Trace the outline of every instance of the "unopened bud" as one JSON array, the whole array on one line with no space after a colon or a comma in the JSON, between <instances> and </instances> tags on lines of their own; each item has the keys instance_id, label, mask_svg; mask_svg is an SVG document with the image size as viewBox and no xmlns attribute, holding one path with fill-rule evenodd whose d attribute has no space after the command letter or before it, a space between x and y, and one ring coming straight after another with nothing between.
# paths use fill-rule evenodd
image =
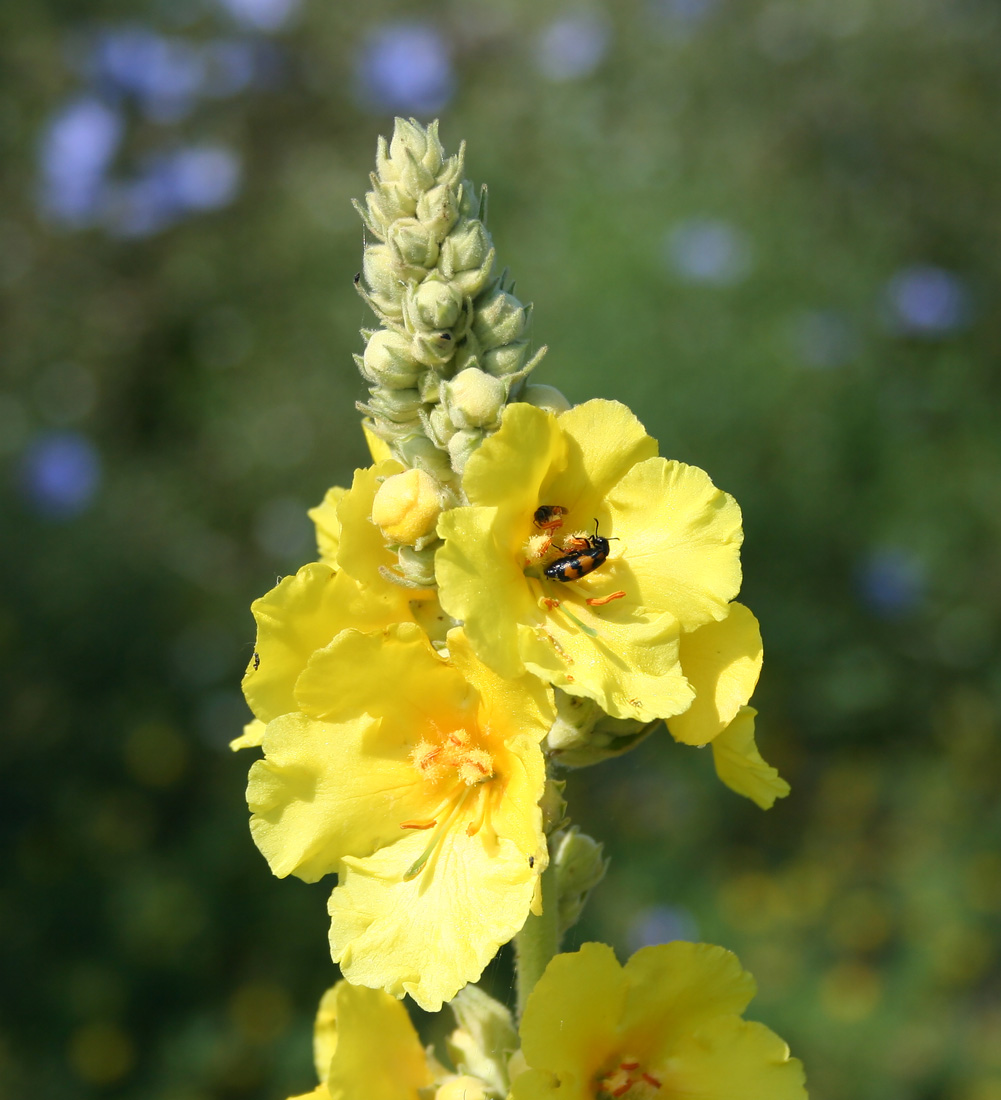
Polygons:
<instances>
[{"instance_id":1,"label":"unopened bud","mask_svg":"<svg viewBox=\"0 0 1001 1100\"><path fill-rule=\"evenodd\" d=\"M526 330L530 313L529 307L524 307L517 298L498 287L476 302L476 314L473 326L473 330L483 348L487 350L519 340Z\"/></svg>"},{"instance_id":2,"label":"unopened bud","mask_svg":"<svg viewBox=\"0 0 1001 1100\"><path fill-rule=\"evenodd\" d=\"M389 477L381 484L374 497L372 508L372 520L392 542L412 545L421 537L435 528L442 507L440 490L434 479L421 469L411 469Z\"/></svg>"},{"instance_id":3,"label":"unopened bud","mask_svg":"<svg viewBox=\"0 0 1001 1100\"><path fill-rule=\"evenodd\" d=\"M577 922L590 892L604 877L608 863L603 857L601 844L573 826L564 832L554 835L551 842L551 858L555 866L559 928L561 935Z\"/></svg>"},{"instance_id":4,"label":"unopened bud","mask_svg":"<svg viewBox=\"0 0 1001 1100\"><path fill-rule=\"evenodd\" d=\"M555 690L555 699L557 716L545 740L545 746L555 760L570 767L580 767L598 763L622 754L639 744L660 722L645 723L631 719L610 718L594 701Z\"/></svg>"},{"instance_id":5,"label":"unopened bud","mask_svg":"<svg viewBox=\"0 0 1001 1100\"><path fill-rule=\"evenodd\" d=\"M438 259L439 249L437 242L425 225L413 218L401 218L390 227L387 242L394 250L403 264L428 269L433 268Z\"/></svg>"},{"instance_id":6,"label":"unopened bud","mask_svg":"<svg viewBox=\"0 0 1001 1100\"><path fill-rule=\"evenodd\" d=\"M572 404L559 390L552 386L544 384L528 384L521 393L521 401L557 415L570 409Z\"/></svg>"},{"instance_id":7,"label":"unopened bud","mask_svg":"<svg viewBox=\"0 0 1001 1100\"><path fill-rule=\"evenodd\" d=\"M450 329L457 323L462 312L463 300L462 296L448 284L435 279L426 279L409 295L409 311L411 319L416 326L431 331Z\"/></svg>"},{"instance_id":8,"label":"unopened bud","mask_svg":"<svg viewBox=\"0 0 1001 1100\"><path fill-rule=\"evenodd\" d=\"M480 428L492 425L496 422L506 401L506 387L501 380L476 368L470 367L463 370L443 386L445 399L453 424L459 428Z\"/></svg>"},{"instance_id":9,"label":"unopened bud","mask_svg":"<svg viewBox=\"0 0 1001 1100\"><path fill-rule=\"evenodd\" d=\"M446 183L442 183L422 194L417 203L416 216L423 223L440 239L450 232L458 217L458 204L454 189Z\"/></svg>"},{"instance_id":10,"label":"unopened bud","mask_svg":"<svg viewBox=\"0 0 1001 1100\"><path fill-rule=\"evenodd\" d=\"M362 373L370 383L396 390L415 388L424 369L413 360L410 351L410 341L399 333L382 328L371 335L366 346L360 367Z\"/></svg>"},{"instance_id":11,"label":"unopened bud","mask_svg":"<svg viewBox=\"0 0 1001 1100\"><path fill-rule=\"evenodd\" d=\"M503 346L495 347L481 355L481 362L484 369L499 377L504 377L516 373L522 369L527 358L528 348L528 341L520 341Z\"/></svg>"}]
</instances>

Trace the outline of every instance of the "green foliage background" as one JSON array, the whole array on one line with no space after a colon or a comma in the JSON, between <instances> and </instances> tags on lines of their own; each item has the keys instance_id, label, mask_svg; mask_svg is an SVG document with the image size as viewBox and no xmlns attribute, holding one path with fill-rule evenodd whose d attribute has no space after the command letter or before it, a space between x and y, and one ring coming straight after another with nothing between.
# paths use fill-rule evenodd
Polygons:
<instances>
[{"instance_id":1,"label":"green foliage background","mask_svg":"<svg viewBox=\"0 0 1001 1100\"><path fill-rule=\"evenodd\" d=\"M311 555L303 510L367 460L353 406L364 390L350 360L370 315L352 288L362 235L348 199L364 193L376 138L392 121L359 105L353 75L366 34L389 19L425 18L452 48L458 91L441 116L446 146L468 140L468 174L490 185L490 229L550 351L536 376L579 401L598 395L628 402L669 455L702 466L742 503L746 524L744 596L762 621L767 663L756 699L761 750L793 784L793 794L765 815L718 784L708 755L656 738L625 759L570 778L572 816L607 845L614 864L572 939L605 938L625 957L653 928L734 948L761 986L750 1014L774 1026L805 1061L814 1100L997 1100L1001 1095L1001 879L999 354L1001 11L988 0L726 0L689 23L638 0L585 9L607 23L609 52L590 75L547 81L534 62L539 35L553 18L582 10L514 0L438 4L306 2L297 21L273 39L281 59L271 87L203 104L169 132L232 143L244 158L244 187L232 206L138 240L52 227L37 211L37 147L48 118L80 85L67 49L90 28L140 22L197 39L212 29L210 16L149 0L39 1L0 8L0 387L3 736L0 1087L3 1096L191 1100L281 1097L313 1087L308 1034L317 997L335 976L325 949L325 886L273 880L248 835L242 792L248 760L225 749L245 718L237 682L253 646L249 602ZM20 488L23 454L37 433L68 422L65 363L86 368L97 399L72 425L97 444L104 476L92 508L63 523L38 516ZM886 286L898 271L925 263L955 273L970 295L967 322L948 332L910 334L889 322ZM685 281L665 260L665 235L688 218L717 218L745 235L751 262L745 278L721 283ZM905 554L920 579L913 602L883 610L864 597L865 563L884 550ZM832 365L816 367L803 341L819 318L838 318ZM164 128L133 118L121 163L159 141Z\"/></svg>"}]
</instances>

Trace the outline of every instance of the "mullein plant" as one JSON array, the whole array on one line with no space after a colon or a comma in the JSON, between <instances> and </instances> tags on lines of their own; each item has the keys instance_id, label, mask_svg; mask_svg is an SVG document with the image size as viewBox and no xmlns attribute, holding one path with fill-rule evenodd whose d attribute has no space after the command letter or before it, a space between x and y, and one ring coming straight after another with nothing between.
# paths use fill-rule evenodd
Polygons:
<instances>
[{"instance_id":1,"label":"mullein plant","mask_svg":"<svg viewBox=\"0 0 1001 1100\"><path fill-rule=\"evenodd\" d=\"M711 747L718 776L764 809L789 790L755 748L752 694L763 658L758 623L739 602L741 517L738 505L699 469L665 458L632 411L616 401L592 400L573 407L558 390L529 380L545 349L531 353L530 314L497 264L486 222L486 193L465 179L463 151L447 157L435 125L397 119L391 141L379 140L371 190L357 206L366 230L363 270L355 284L377 319L356 362L370 390L360 409L373 462L313 509L319 556L253 604L258 640L242 686L254 717L232 747L260 747L247 787L252 836L275 874L311 881L337 874L329 902L331 955L344 977L323 996L315 1028L317 1098L538 1100L604 1097L794 1100L805 1096L802 1067L774 1032L741 1017L755 987L732 953L712 945L677 942L642 948L623 966L603 943L560 955L558 945L606 868L600 844L569 823L561 770L597 764L632 749L663 725L679 743ZM406 995L431 1013L449 1002L457 1023L441 1060L422 1047L400 1000ZM501 945L514 940L518 1002L514 1013L474 985Z\"/></svg>"}]
</instances>

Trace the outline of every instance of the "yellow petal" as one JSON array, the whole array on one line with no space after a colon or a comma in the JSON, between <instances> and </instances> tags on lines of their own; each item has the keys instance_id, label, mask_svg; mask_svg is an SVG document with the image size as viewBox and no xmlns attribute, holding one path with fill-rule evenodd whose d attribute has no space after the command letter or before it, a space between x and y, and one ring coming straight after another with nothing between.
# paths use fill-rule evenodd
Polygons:
<instances>
[{"instance_id":1,"label":"yellow petal","mask_svg":"<svg viewBox=\"0 0 1001 1100\"><path fill-rule=\"evenodd\" d=\"M363 715L335 724L315 721L300 713L291 713L270 722L264 740L265 758L252 764L246 795L252 813L251 830L255 841L276 876L283 877L291 873L310 883L335 870L340 859L347 853L366 855L378 846L399 840L402 821L423 816L426 807L424 795L415 784L415 772L409 757L410 746L399 742L393 746L377 745L383 752L366 752L366 743L379 738L379 720Z\"/></svg>"},{"instance_id":2,"label":"yellow petal","mask_svg":"<svg viewBox=\"0 0 1001 1100\"><path fill-rule=\"evenodd\" d=\"M604 510L605 500L617 484L636 463L656 456L658 452L657 442L647 434L643 426L627 406L618 402L596 399L574 407L559 416L557 424L566 437L568 457L566 472L551 477L544 491L553 499L545 502L559 504L573 513L582 513L584 518Z\"/></svg>"},{"instance_id":3,"label":"yellow petal","mask_svg":"<svg viewBox=\"0 0 1001 1100\"><path fill-rule=\"evenodd\" d=\"M730 604L727 618L712 622L680 637L681 666L685 676L695 691L695 699L689 710L668 720L668 728L677 741L692 745L703 745L715 738L731 721L750 698L758 679L762 662L762 644L757 620L745 606L735 602Z\"/></svg>"},{"instance_id":4,"label":"yellow petal","mask_svg":"<svg viewBox=\"0 0 1001 1100\"><path fill-rule=\"evenodd\" d=\"M261 745L266 727L266 723L255 719L245 725L242 735L229 742L229 747L234 751L249 747L257 747Z\"/></svg>"},{"instance_id":5,"label":"yellow petal","mask_svg":"<svg viewBox=\"0 0 1001 1100\"><path fill-rule=\"evenodd\" d=\"M397 564L397 556L386 548L383 533L371 520L373 501L382 479L401 472L404 466L391 459L368 468L355 470L351 488L338 503L337 512L342 527L337 563L360 583L379 589L395 589L395 593L388 590L387 596L395 595L402 605L412 597L408 590L386 581L379 571L380 567L391 568Z\"/></svg>"},{"instance_id":6,"label":"yellow petal","mask_svg":"<svg viewBox=\"0 0 1001 1100\"><path fill-rule=\"evenodd\" d=\"M752 707L744 707L730 725L712 741L713 758L717 774L721 781L737 793L750 798L762 809L769 809L777 798L788 796L790 788L788 783L780 777L776 769L767 764L758 752L754 737L754 720L757 713Z\"/></svg>"},{"instance_id":7,"label":"yellow petal","mask_svg":"<svg viewBox=\"0 0 1001 1100\"><path fill-rule=\"evenodd\" d=\"M625 600L621 609L611 604L600 618L582 600L564 599L559 608L551 610L540 626L518 628L519 649L526 669L570 694L593 698L611 717L636 719L646 722L685 710L691 703L694 695L682 672L678 657L678 624L668 613L651 620L643 615L629 616Z\"/></svg>"},{"instance_id":8,"label":"yellow petal","mask_svg":"<svg viewBox=\"0 0 1001 1100\"><path fill-rule=\"evenodd\" d=\"M473 705L469 684L456 669L437 656L417 624L401 623L379 632L342 631L330 644L314 653L295 686L296 707L310 716L332 722L349 720L360 713L389 718L403 729L424 698L433 700L435 709L452 713Z\"/></svg>"},{"instance_id":9,"label":"yellow petal","mask_svg":"<svg viewBox=\"0 0 1001 1100\"><path fill-rule=\"evenodd\" d=\"M465 631L480 658L503 676L518 677L525 671L518 649L517 626L519 622L543 621L531 591L521 571L521 565L511 535L516 525L508 523L502 535L508 545L499 549L495 526L499 526L498 509L490 507L462 507L447 511L439 518L438 533L446 541L436 554L435 567L441 605L453 618L464 622ZM493 440L495 436L486 441L470 462Z\"/></svg>"},{"instance_id":10,"label":"yellow petal","mask_svg":"<svg viewBox=\"0 0 1001 1100\"><path fill-rule=\"evenodd\" d=\"M333 487L327 491L322 502L317 506L309 510L307 514L313 521L315 526L319 560L333 568L336 564L336 556L339 543L341 526L336 509L346 490L340 487Z\"/></svg>"},{"instance_id":11,"label":"yellow petal","mask_svg":"<svg viewBox=\"0 0 1001 1100\"><path fill-rule=\"evenodd\" d=\"M722 1015L741 1014L756 993L754 980L732 953L714 945L677 941L640 949L627 962L625 969L629 984L628 1002L620 1026L635 1053L648 1057L670 1058L681 1036L698 1031L709 1021Z\"/></svg>"},{"instance_id":12,"label":"yellow petal","mask_svg":"<svg viewBox=\"0 0 1001 1100\"><path fill-rule=\"evenodd\" d=\"M374 463L378 464L392 458L392 453L388 443L377 436L363 423L363 429L365 440Z\"/></svg>"},{"instance_id":13,"label":"yellow petal","mask_svg":"<svg viewBox=\"0 0 1001 1100\"><path fill-rule=\"evenodd\" d=\"M337 1046L338 984L326 990L321 998L314 1024L313 1049L315 1066L318 1078L322 1084L326 1082L331 1061Z\"/></svg>"},{"instance_id":14,"label":"yellow petal","mask_svg":"<svg viewBox=\"0 0 1001 1100\"><path fill-rule=\"evenodd\" d=\"M686 632L726 616L728 604L739 591L741 576L739 554L742 538L740 510L733 498L717 489L703 470L677 462L654 458L634 465L606 497L613 520L613 534L620 539L615 557L631 575L640 604L672 612Z\"/></svg>"},{"instance_id":15,"label":"yellow petal","mask_svg":"<svg viewBox=\"0 0 1001 1100\"><path fill-rule=\"evenodd\" d=\"M719 1100L807 1100L803 1068L799 1060L789 1057L789 1049L782 1039L760 1023L745 1021L736 1016L725 1016L708 1023L693 1034L686 1037L676 1046L670 1069L663 1083L665 1094Z\"/></svg>"},{"instance_id":16,"label":"yellow petal","mask_svg":"<svg viewBox=\"0 0 1001 1100\"><path fill-rule=\"evenodd\" d=\"M528 998L520 1026L523 1053L529 1065L557 1072L565 1086L568 1077L589 1083L613 1047L627 995L627 979L611 947L601 943L586 943L576 952L557 955L550 962Z\"/></svg>"},{"instance_id":17,"label":"yellow petal","mask_svg":"<svg viewBox=\"0 0 1001 1100\"><path fill-rule=\"evenodd\" d=\"M333 568L319 563L303 566L294 576L285 577L276 587L250 606L258 627L255 656L249 664L243 680L243 692L256 717L265 722L295 709L293 691L296 680L313 652L329 642L343 619L343 588L350 582L343 579L339 582Z\"/></svg>"},{"instance_id":18,"label":"yellow petal","mask_svg":"<svg viewBox=\"0 0 1001 1100\"><path fill-rule=\"evenodd\" d=\"M552 414L524 403L512 403L504 409L501 429L486 438L469 459L463 475L463 487L472 505L497 506L521 513L530 519L539 502L539 493L544 480L551 479L566 466L566 441Z\"/></svg>"},{"instance_id":19,"label":"yellow petal","mask_svg":"<svg viewBox=\"0 0 1001 1100\"><path fill-rule=\"evenodd\" d=\"M471 837L462 827L453 831L416 877L407 882L403 875L420 858L428 839L422 834L411 835L365 859L346 858L339 872L340 883L329 899L331 954L351 983L379 988L399 997L409 993L425 1011L436 1012L468 982L477 980L500 946L510 940L521 928L528 914L537 876L523 851L510 841L482 829Z\"/></svg>"},{"instance_id":20,"label":"yellow petal","mask_svg":"<svg viewBox=\"0 0 1001 1100\"><path fill-rule=\"evenodd\" d=\"M404 1006L380 990L355 987L345 981L336 986L336 1012L339 1040L329 1068L327 1087L332 1100L418 1100L418 1090L432 1085L432 1078L423 1047Z\"/></svg>"}]
</instances>

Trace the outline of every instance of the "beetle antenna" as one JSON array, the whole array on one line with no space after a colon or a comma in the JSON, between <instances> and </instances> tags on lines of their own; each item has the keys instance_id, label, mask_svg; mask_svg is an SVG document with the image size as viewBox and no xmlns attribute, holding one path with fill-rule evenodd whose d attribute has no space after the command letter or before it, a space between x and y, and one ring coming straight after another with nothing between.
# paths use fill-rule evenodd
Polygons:
<instances>
[{"instance_id":1,"label":"beetle antenna","mask_svg":"<svg viewBox=\"0 0 1001 1100\"><path fill-rule=\"evenodd\" d=\"M598 536L598 521L596 517L594 521L595 523L595 538L599 537ZM618 537L613 536L606 541L619 541Z\"/></svg>"}]
</instances>

